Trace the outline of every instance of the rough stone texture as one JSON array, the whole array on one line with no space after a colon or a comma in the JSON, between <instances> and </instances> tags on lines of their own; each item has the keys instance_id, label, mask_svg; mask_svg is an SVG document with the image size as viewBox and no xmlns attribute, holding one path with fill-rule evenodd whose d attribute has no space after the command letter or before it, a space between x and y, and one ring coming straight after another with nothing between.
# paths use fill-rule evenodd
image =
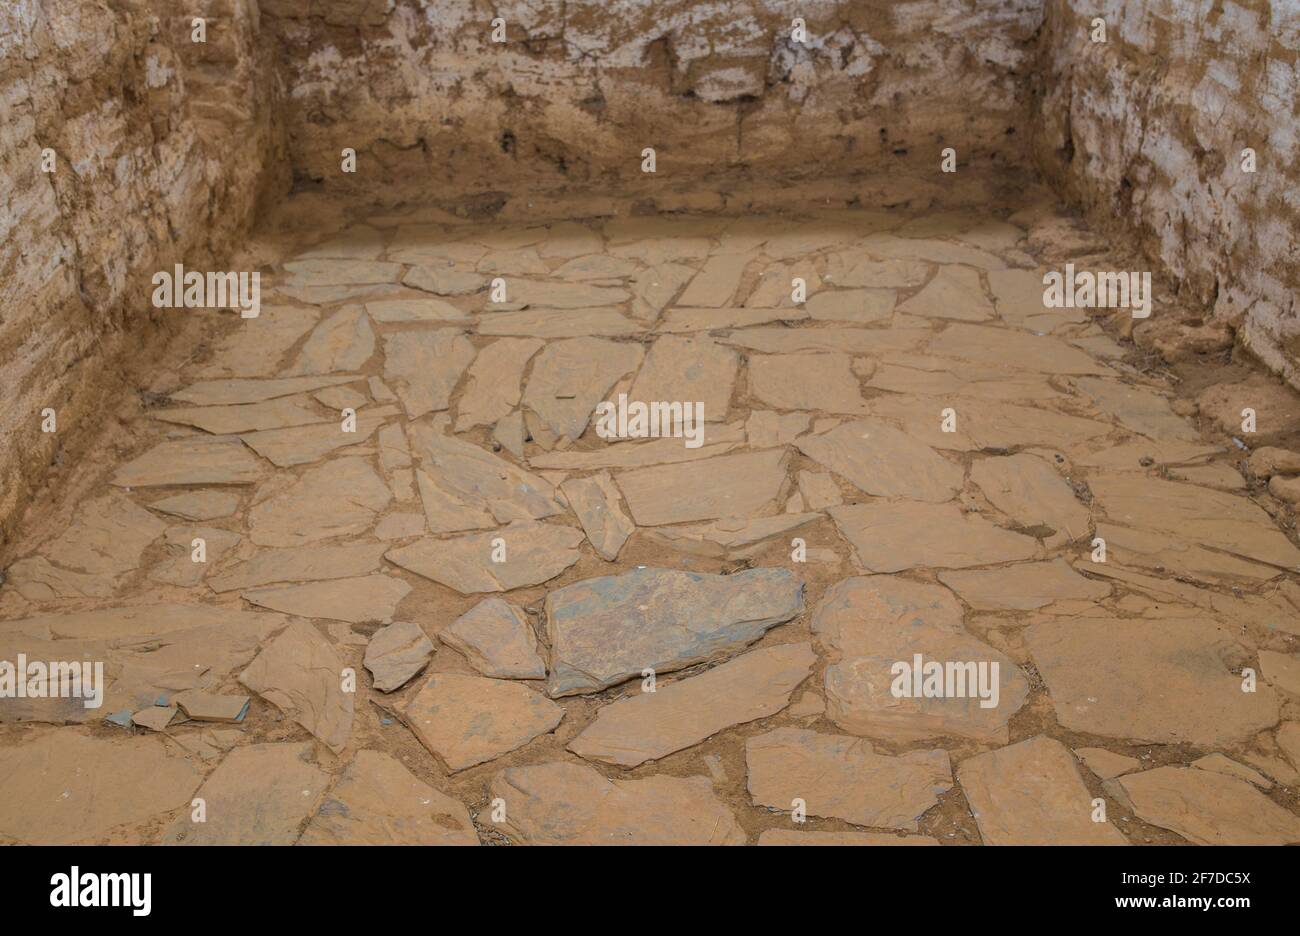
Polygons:
<instances>
[{"instance_id":1,"label":"rough stone texture","mask_svg":"<svg viewBox=\"0 0 1300 936\"><path fill-rule=\"evenodd\" d=\"M543 679L546 675L546 666L539 652L536 636L527 618L520 609L498 598L490 598L482 601L455 621L438 635L441 641L463 654L473 667L485 675L498 678Z\"/></svg>"},{"instance_id":2,"label":"rough stone texture","mask_svg":"<svg viewBox=\"0 0 1300 936\"><path fill-rule=\"evenodd\" d=\"M1137 0L1111 5L1105 44L1090 41L1090 20L1108 11L1090 0L1047 0L1041 49L1040 114L1033 141L1039 166L1074 199L1082 203L1094 223L1135 235L1147 256L1178 282L1180 303L1192 300L1212 306L1216 318L1241 326L1240 336L1264 362L1300 388L1300 312L1300 269L1295 262L1294 234L1299 214L1291 194L1300 182L1300 138L1295 134L1300 105L1295 62L1300 43L1300 22L1295 5L1255 0L1233 2ZM1242 149L1255 148L1259 167L1253 175L1242 172Z\"/></svg>"},{"instance_id":3,"label":"rough stone texture","mask_svg":"<svg viewBox=\"0 0 1300 936\"><path fill-rule=\"evenodd\" d=\"M1282 845L1300 843L1300 818L1285 810L1256 790L1245 780L1208 770L1168 766L1120 777L1105 784L1108 790L1145 822L1172 830L1195 844L1250 845Z\"/></svg>"},{"instance_id":4,"label":"rough stone texture","mask_svg":"<svg viewBox=\"0 0 1300 936\"><path fill-rule=\"evenodd\" d=\"M0 424L0 530L8 534L17 509L46 470L57 445L66 459L92 438L105 404L122 386L120 362L140 359L139 346L155 342L161 323L177 312L150 309L151 275L180 261L197 270L226 256L251 221L260 185L288 175L271 157L279 141L272 114L279 101L257 4L251 0L197 0L180 16L170 0L115 4L52 1L5 3L0 12L0 238L0 391L6 402ZM190 42L189 13L213 16L207 43ZM55 407L60 430L50 435L40 432L40 411ZM56 152L55 172L42 173L42 149Z\"/></svg>"}]
</instances>

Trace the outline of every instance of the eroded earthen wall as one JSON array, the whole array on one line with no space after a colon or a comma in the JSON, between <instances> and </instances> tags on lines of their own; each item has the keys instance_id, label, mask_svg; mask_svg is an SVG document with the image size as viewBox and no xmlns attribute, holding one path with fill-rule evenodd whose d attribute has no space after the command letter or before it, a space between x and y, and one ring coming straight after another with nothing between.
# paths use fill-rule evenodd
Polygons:
<instances>
[{"instance_id":1,"label":"eroded earthen wall","mask_svg":"<svg viewBox=\"0 0 1300 936\"><path fill-rule=\"evenodd\" d=\"M198 265L225 255L252 218L264 169L271 163L275 85L267 54L257 52L262 25L255 0L7 0L0 5L0 235L0 387L0 528L12 521L53 460L69 457L103 419L102 404L120 389L116 377L144 354L162 318L149 304L149 277L177 261ZM207 18L207 42L191 42L192 16ZM58 432L41 432L41 411L55 409ZM45 149L54 151L54 172L42 171Z\"/></svg>"},{"instance_id":2,"label":"eroded earthen wall","mask_svg":"<svg viewBox=\"0 0 1300 936\"><path fill-rule=\"evenodd\" d=\"M1300 138L1300 96L1297 54L1300 49L1300 3L1283 0L1047 0L1042 42L1041 99L1035 121L1038 161L1050 181L1087 209L1094 223L1137 235L1147 255L1174 277L1188 306L1204 306L1237 327L1240 338L1269 366L1300 387ZM1106 42L1093 42L1091 22L1097 16L1107 20ZM1256 150L1257 172L1243 172L1243 149Z\"/></svg>"},{"instance_id":3,"label":"eroded earthen wall","mask_svg":"<svg viewBox=\"0 0 1300 936\"><path fill-rule=\"evenodd\" d=\"M288 118L293 166L299 185L359 189L397 199L418 191L501 191L522 183L586 184L639 175L643 147L655 147L658 174L697 175L730 168L813 174L918 165L935 174L943 146L953 146L962 161L1027 164L1027 75L1041 18L1041 0L567 0L261 0L263 14L279 38L289 87ZM345 147L358 152L358 172L340 175L340 154ZM807 42L790 41L795 16L806 20ZM504 19L506 43L492 42L492 19Z\"/></svg>"}]
</instances>

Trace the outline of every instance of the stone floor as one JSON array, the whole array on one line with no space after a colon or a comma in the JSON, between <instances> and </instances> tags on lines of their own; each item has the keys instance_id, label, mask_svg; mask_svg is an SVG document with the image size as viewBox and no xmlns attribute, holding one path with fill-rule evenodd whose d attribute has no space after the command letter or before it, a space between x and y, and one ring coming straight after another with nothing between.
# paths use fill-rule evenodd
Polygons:
<instances>
[{"instance_id":1,"label":"stone floor","mask_svg":"<svg viewBox=\"0 0 1300 936\"><path fill-rule=\"evenodd\" d=\"M32 521L0 588L0 659L105 661L107 690L100 709L69 699L0 699L0 839L19 842L927 844L1300 842L1300 562L1291 503L1300 498L1296 399L1259 374L1201 381L1196 395L1127 339L1129 314L1043 307L1042 272L1065 263L1119 270L1098 238L1039 206L996 220L954 212L917 216L863 210L736 218L650 216L526 225L376 216L291 251L265 277L259 318L201 313L212 337L161 379L104 457L45 519ZM703 438L605 439L592 414L621 395L632 401L703 403ZM915 657L990 673L984 697L896 696L893 665ZM1242 408L1256 410L1255 433L1241 431Z\"/></svg>"}]
</instances>

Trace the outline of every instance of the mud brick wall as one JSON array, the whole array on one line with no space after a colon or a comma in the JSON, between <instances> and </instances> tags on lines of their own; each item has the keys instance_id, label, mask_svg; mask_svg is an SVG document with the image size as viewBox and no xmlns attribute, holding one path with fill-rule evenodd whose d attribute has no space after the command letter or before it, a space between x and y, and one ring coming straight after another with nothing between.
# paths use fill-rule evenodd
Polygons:
<instances>
[{"instance_id":1,"label":"mud brick wall","mask_svg":"<svg viewBox=\"0 0 1300 936\"><path fill-rule=\"evenodd\" d=\"M469 0L261 0L262 13L280 41L290 94L286 112L294 173L300 186L355 187L401 200L413 190L499 191L523 180L536 184L600 183L640 175L641 150L655 147L659 174L701 174L722 169L825 173L919 165L934 174L943 147L952 145L962 161L1028 165L1027 81L1043 6L1037 0ZM792 19L804 18L809 36L804 46L791 42ZM358 172L339 173L343 148L358 152ZM506 20L506 43L491 42L493 18Z\"/></svg>"},{"instance_id":2,"label":"mud brick wall","mask_svg":"<svg viewBox=\"0 0 1300 936\"><path fill-rule=\"evenodd\" d=\"M1138 238L1147 256L1174 276L1189 307L1207 306L1237 328L1239 338L1269 366L1300 388L1300 146L1300 3L1280 0L1047 0L1042 40L1036 154L1047 179L1088 210L1092 222ZM1107 42L1092 43L1089 23L1098 15L1107 19ZM1243 173L1241 153L1247 147L1257 151L1257 172Z\"/></svg>"},{"instance_id":3,"label":"mud brick wall","mask_svg":"<svg viewBox=\"0 0 1300 936\"><path fill-rule=\"evenodd\" d=\"M180 259L192 265L223 257L249 224L274 146L272 107L276 88L266 51L259 52L261 24L255 0L7 0L0 6L0 368L0 526L9 524L54 460L74 456L89 427L103 422L102 404L118 391L123 364L142 357L162 322L147 300L152 273ZM58 433L42 434L40 412L48 407L57 411ZM191 17L207 18L207 43L191 42ZM56 153L55 172L42 172L42 150Z\"/></svg>"}]
</instances>

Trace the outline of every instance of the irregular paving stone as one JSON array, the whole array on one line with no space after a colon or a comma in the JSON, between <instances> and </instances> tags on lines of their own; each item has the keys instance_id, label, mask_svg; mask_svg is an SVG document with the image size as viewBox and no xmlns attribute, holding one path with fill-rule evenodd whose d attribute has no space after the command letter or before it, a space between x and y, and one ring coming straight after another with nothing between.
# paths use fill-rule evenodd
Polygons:
<instances>
[{"instance_id":1,"label":"irregular paving stone","mask_svg":"<svg viewBox=\"0 0 1300 936\"><path fill-rule=\"evenodd\" d=\"M188 718L199 721L206 721L224 723L237 723L243 720L247 712L250 700L248 696L215 694L193 690L188 690L176 694L172 700Z\"/></svg>"},{"instance_id":2,"label":"irregular paving stone","mask_svg":"<svg viewBox=\"0 0 1300 936\"><path fill-rule=\"evenodd\" d=\"M384 335L385 366L383 374L403 403L408 418L414 419L433 411L440 411L449 408L451 393L475 357L476 349L466 336L457 329L438 329L434 330L405 331Z\"/></svg>"},{"instance_id":3,"label":"irregular paving stone","mask_svg":"<svg viewBox=\"0 0 1300 936\"><path fill-rule=\"evenodd\" d=\"M1053 532L1044 537L1050 547L1075 540L1086 534L1090 521L1090 512L1076 497L1065 481L1048 462L1032 454L1022 453L1014 455L976 460L971 467L971 479L993 505L1025 529L1046 528Z\"/></svg>"},{"instance_id":4,"label":"irregular paving stone","mask_svg":"<svg viewBox=\"0 0 1300 936\"><path fill-rule=\"evenodd\" d=\"M1260 773L1237 762L1218 752L1198 759L1192 762L1191 766L1201 769L1211 771L1244 780L1261 789L1267 791L1275 785Z\"/></svg>"},{"instance_id":5,"label":"irregular paving stone","mask_svg":"<svg viewBox=\"0 0 1300 936\"><path fill-rule=\"evenodd\" d=\"M685 338L671 335L658 338L650 348L628 394L629 401L639 401L647 403L664 402L703 403L704 420L720 421L725 418L739 366L739 354L707 337Z\"/></svg>"},{"instance_id":6,"label":"irregular paving stone","mask_svg":"<svg viewBox=\"0 0 1300 936\"><path fill-rule=\"evenodd\" d=\"M734 296L745 268L752 259L752 255L742 254L711 256L700 272L692 279L677 303L683 306L721 307L728 305Z\"/></svg>"},{"instance_id":7,"label":"irregular paving stone","mask_svg":"<svg viewBox=\"0 0 1300 936\"><path fill-rule=\"evenodd\" d=\"M488 285L488 277L475 273L458 271L445 266L429 265L418 265L411 268L402 279L402 285L440 295L464 295L478 292Z\"/></svg>"},{"instance_id":8,"label":"irregular paving stone","mask_svg":"<svg viewBox=\"0 0 1300 936\"><path fill-rule=\"evenodd\" d=\"M960 465L948 460L920 441L878 420L866 419L842 424L826 434L799 437L795 444L802 452L867 493L883 497L903 497L930 502L950 501L963 486L965 473Z\"/></svg>"},{"instance_id":9,"label":"irregular paving stone","mask_svg":"<svg viewBox=\"0 0 1300 936\"><path fill-rule=\"evenodd\" d=\"M757 844L763 846L938 846L941 842L929 836L918 835L902 836L886 833L822 831L799 832L790 830L768 829L760 833Z\"/></svg>"},{"instance_id":10,"label":"irregular paving stone","mask_svg":"<svg viewBox=\"0 0 1300 936\"><path fill-rule=\"evenodd\" d=\"M1189 423L1174 412L1167 399L1150 389L1097 378L1084 377L1077 380L1078 386L1095 401L1100 408L1113 416L1125 427L1155 440L1169 439L1193 443L1199 441L1199 436Z\"/></svg>"},{"instance_id":11,"label":"irregular paving stone","mask_svg":"<svg viewBox=\"0 0 1300 936\"><path fill-rule=\"evenodd\" d=\"M630 283L633 295L630 312L635 318L644 320L653 319L669 304L682 288L695 274L694 270L684 265L675 263L659 263L634 275Z\"/></svg>"},{"instance_id":12,"label":"irregular paving stone","mask_svg":"<svg viewBox=\"0 0 1300 936\"><path fill-rule=\"evenodd\" d=\"M1074 750L1090 771L1102 780L1108 780L1125 773L1139 769L1142 765L1138 758L1126 756L1101 748L1084 747Z\"/></svg>"},{"instance_id":13,"label":"irregular paving stone","mask_svg":"<svg viewBox=\"0 0 1300 936\"><path fill-rule=\"evenodd\" d=\"M567 310L588 307L615 306L630 298L629 292L621 288L596 286L584 283L564 283L516 278L508 280L508 295L510 300L532 306Z\"/></svg>"},{"instance_id":14,"label":"irregular paving stone","mask_svg":"<svg viewBox=\"0 0 1300 936\"><path fill-rule=\"evenodd\" d=\"M821 473L801 470L798 475L798 486L807 508L811 510L819 510L842 503L839 487L829 473Z\"/></svg>"},{"instance_id":15,"label":"irregular paving stone","mask_svg":"<svg viewBox=\"0 0 1300 936\"><path fill-rule=\"evenodd\" d=\"M251 404L313 391L358 380L357 376L311 376L276 379L232 379L199 381L183 389L168 394L172 400L203 406L215 406Z\"/></svg>"},{"instance_id":16,"label":"irregular paving stone","mask_svg":"<svg viewBox=\"0 0 1300 936\"><path fill-rule=\"evenodd\" d=\"M372 674L375 688L385 692L391 692L399 688L425 668L435 651L435 647L418 624L411 622L396 622L377 631L368 642L363 663Z\"/></svg>"},{"instance_id":17,"label":"irregular paving stone","mask_svg":"<svg viewBox=\"0 0 1300 936\"><path fill-rule=\"evenodd\" d=\"M1006 368L1012 370L1029 370L1052 374L1089 375L1108 375L1114 372L1084 352L1055 338L981 325L953 324L930 341L928 350L932 353L978 362L986 366Z\"/></svg>"},{"instance_id":18,"label":"irregular paving stone","mask_svg":"<svg viewBox=\"0 0 1300 936\"><path fill-rule=\"evenodd\" d=\"M341 689L343 663L331 644L309 623L295 620L269 644L238 677L242 685L262 696L319 739L336 754L342 751L350 735L353 716L353 695Z\"/></svg>"},{"instance_id":19,"label":"irregular paving stone","mask_svg":"<svg viewBox=\"0 0 1300 936\"><path fill-rule=\"evenodd\" d=\"M393 756L379 751L361 750L346 768L308 824L297 845L479 845L479 839L464 805L420 781Z\"/></svg>"},{"instance_id":20,"label":"irregular paving stone","mask_svg":"<svg viewBox=\"0 0 1300 936\"><path fill-rule=\"evenodd\" d=\"M898 237L892 234L876 233L863 238L860 242L862 249L875 256L890 259L924 260L941 264L963 264L988 271L1004 269L1006 264L994 255L977 248L931 238Z\"/></svg>"},{"instance_id":21,"label":"irregular paving stone","mask_svg":"<svg viewBox=\"0 0 1300 936\"><path fill-rule=\"evenodd\" d=\"M673 333L700 332L767 324L778 321L786 322L807 320L808 314L803 309L789 308L753 308L752 307L709 309L703 308L673 308L668 310L657 327L659 331Z\"/></svg>"},{"instance_id":22,"label":"irregular paving stone","mask_svg":"<svg viewBox=\"0 0 1300 936\"><path fill-rule=\"evenodd\" d=\"M1141 743L1187 743L1211 747L1247 738L1278 723L1278 698L1270 687L1261 684L1253 694L1241 691L1241 677L1234 672L1249 661L1248 651L1237 642L1228 626L1206 619L1133 620L1076 618L1042 621L1026 630L1026 646L1046 685L1062 728Z\"/></svg>"},{"instance_id":23,"label":"irregular paving stone","mask_svg":"<svg viewBox=\"0 0 1300 936\"><path fill-rule=\"evenodd\" d=\"M557 434L575 440L584 433L596 406L620 378L636 369L641 361L643 352L639 345L612 342L597 338L583 337L551 342L536 358L523 397L523 403L545 421Z\"/></svg>"},{"instance_id":24,"label":"irregular paving stone","mask_svg":"<svg viewBox=\"0 0 1300 936\"><path fill-rule=\"evenodd\" d=\"M375 321L386 324L420 322L456 322L470 319L470 314L446 301L430 298L414 299L378 300L365 303L366 312Z\"/></svg>"},{"instance_id":25,"label":"irregular paving stone","mask_svg":"<svg viewBox=\"0 0 1300 936\"><path fill-rule=\"evenodd\" d=\"M1277 568L1241 559L1234 555L1203 547L1176 534L1142 529L1137 530L1098 521L1095 526L1095 535L1105 540L1110 561L1126 567L1137 567L1172 573L1179 576L1202 581L1246 580L1255 584L1275 578L1281 573Z\"/></svg>"},{"instance_id":26,"label":"irregular paving stone","mask_svg":"<svg viewBox=\"0 0 1300 936\"><path fill-rule=\"evenodd\" d=\"M354 623L392 620L399 604L411 590L411 585L393 576L378 573L365 576L258 589L242 592L241 597L253 604L301 617L330 619Z\"/></svg>"},{"instance_id":27,"label":"irregular paving stone","mask_svg":"<svg viewBox=\"0 0 1300 936\"><path fill-rule=\"evenodd\" d=\"M373 355L375 348L375 333L361 306L345 306L323 320L314 330L302 347L294 364L285 372L286 377L356 371Z\"/></svg>"},{"instance_id":28,"label":"irregular paving stone","mask_svg":"<svg viewBox=\"0 0 1300 936\"><path fill-rule=\"evenodd\" d=\"M862 324L877 322L889 318L894 308L895 294L893 289L866 288L862 289L821 291L809 297L805 306L808 315L812 320L847 322Z\"/></svg>"},{"instance_id":29,"label":"irregular paving stone","mask_svg":"<svg viewBox=\"0 0 1300 936\"><path fill-rule=\"evenodd\" d=\"M1261 478L1270 478L1276 474L1288 475L1300 473L1300 452L1272 446L1264 446L1254 450L1250 455L1248 461L1251 473Z\"/></svg>"},{"instance_id":30,"label":"irregular paving stone","mask_svg":"<svg viewBox=\"0 0 1300 936\"><path fill-rule=\"evenodd\" d=\"M849 355L828 353L818 354L764 355L751 357L749 363L750 390L753 396L767 405L783 410L814 410L832 413L861 414L867 411L866 401L862 398L859 383L850 368Z\"/></svg>"},{"instance_id":31,"label":"irregular paving stone","mask_svg":"<svg viewBox=\"0 0 1300 936\"><path fill-rule=\"evenodd\" d=\"M802 800L808 815L843 819L858 825L917 831L919 817L938 803L938 797L953 787L948 753L943 750L915 751L895 757L875 753L870 743L861 739L792 728L781 728L747 739L745 744L748 789L755 805L790 811L796 799Z\"/></svg>"},{"instance_id":32,"label":"irregular paving stone","mask_svg":"<svg viewBox=\"0 0 1300 936\"><path fill-rule=\"evenodd\" d=\"M425 539L386 552L388 560L415 573L466 594L503 591L539 584L553 578L578 561L581 555L578 548L584 538L580 532L569 527L516 520L502 529L482 534L459 536L441 540ZM504 542L506 560L498 563L492 560L498 538Z\"/></svg>"},{"instance_id":33,"label":"irregular paving stone","mask_svg":"<svg viewBox=\"0 0 1300 936\"><path fill-rule=\"evenodd\" d=\"M397 413L396 407L367 408L356 416L355 423L339 421L282 429L268 430L242 434L239 439L260 455L279 467L290 467L317 461L335 450L367 441L384 422Z\"/></svg>"},{"instance_id":34,"label":"irregular paving stone","mask_svg":"<svg viewBox=\"0 0 1300 936\"><path fill-rule=\"evenodd\" d=\"M588 539L601 557L608 561L614 561L629 537L635 530L635 526L621 509L618 491L607 471L590 477L566 479L561 485L562 492L582 525Z\"/></svg>"},{"instance_id":35,"label":"irregular paving stone","mask_svg":"<svg viewBox=\"0 0 1300 936\"><path fill-rule=\"evenodd\" d=\"M564 716L564 710L540 693L516 682L447 673L432 674L424 688L405 705L403 718L426 748L445 762L449 770L456 772L493 759L524 746L538 736L554 730Z\"/></svg>"},{"instance_id":36,"label":"irregular paving stone","mask_svg":"<svg viewBox=\"0 0 1300 936\"><path fill-rule=\"evenodd\" d=\"M229 332L218 342L210 362L196 371L199 377L268 377L279 372L282 358L300 339L317 325L320 315L319 309L263 303L259 315L252 319L240 319L237 327Z\"/></svg>"},{"instance_id":37,"label":"irregular paving stone","mask_svg":"<svg viewBox=\"0 0 1300 936\"><path fill-rule=\"evenodd\" d=\"M1246 498L1199 486L1131 475L1090 477L1088 485L1109 519L1133 527L1171 533L1212 548L1289 569L1300 569L1300 552L1277 528L1264 510Z\"/></svg>"},{"instance_id":38,"label":"irregular paving stone","mask_svg":"<svg viewBox=\"0 0 1300 936\"><path fill-rule=\"evenodd\" d=\"M993 318L993 307L983 293L978 270L956 265L944 265L924 288L897 306L896 311L903 314L931 318L956 319L970 322L987 320Z\"/></svg>"},{"instance_id":39,"label":"irregular paving stone","mask_svg":"<svg viewBox=\"0 0 1300 936\"><path fill-rule=\"evenodd\" d=\"M1282 808L1241 779L1199 769L1166 766L1117 778L1107 782L1106 789L1145 822L1173 831L1194 844L1211 845L1280 845L1300 843L1300 818Z\"/></svg>"},{"instance_id":40,"label":"irregular paving stone","mask_svg":"<svg viewBox=\"0 0 1300 936\"><path fill-rule=\"evenodd\" d=\"M5 779L5 795L0 798L0 836L7 840L36 845L83 843L104 837L115 827L147 820L185 805L201 782L201 775L190 760L170 754L161 739L141 737L104 741L67 728L41 732L20 743L10 743L0 747L0 773Z\"/></svg>"},{"instance_id":41,"label":"irregular paving stone","mask_svg":"<svg viewBox=\"0 0 1300 936\"><path fill-rule=\"evenodd\" d=\"M217 491L192 491L169 496L153 502L148 505L151 509L193 521L201 521L225 517L234 513L238 507L239 499L236 495Z\"/></svg>"},{"instance_id":42,"label":"irregular paving stone","mask_svg":"<svg viewBox=\"0 0 1300 936\"><path fill-rule=\"evenodd\" d=\"M1034 558L1038 546L1032 538L1003 529L974 514L965 514L955 504L901 503L876 502L869 504L835 506L828 509L840 532L853 545L857 560L864 569L874 572L895 572L915 567L964 568Z\"/></svg>"},{"instance_id":43,"label":"irregular paving stone","mask_svg":"<svg viewBox=\"0 0 1300 936\"><path fill-rule=\"evenodd\" d=\"M586 759L633 768L649 760L657 760L698 743L723 730L775 714L789 704L791 694L809 674L817 659L808 643L800 643L753 650L701 674L658 686L655 691L627 697L600 708L594 721L569 743L568 749Z\"/></svg>"},{"instance_id":44,"label":"irregular paving stone","mask_svg":"<svg viewBox=\"0 0 1300 936\"><path fill-rule=\"evenodd\" d=\"M911 328L873 329L838 327L805 328L761 327L739 329L730 333L723 339L726 343L765 353L827 352L857 354L879 354L913 350L934 333L929 329Z\"/></svg>"},{"instance_id":45,"label":"irregular paving stone","mask_svg":"<svg viewBox=\"0 0 1300 936\"><path fill-rule=\"evenodd\" d=\"M767 547L773 539L798 528L823 519L820 513L788 513L782 515L751 520L730 519L704 525L663 527L648 531L651 537L685 552L717 558L742 559L753 557Z\"/></svg>"},{"instance_id":46,"label":"irregular paving stone","mask_svg":"<svg viewBox=\"0 0 1300 936\"><path fill-rule=\"evenodd\" d=\"M313 393L312 397L327 407L341 413L346 409L358 410L369 402L368 398L358 391L348 387L330 387Z\"/></svg>"},{"instance_id":47,"label":"irregular paving stone","mask_svg":"<svg viewBox=\"0 0 1300 936\"><path fill-rule=\"evenodd\" d=\"M812 617L812 632L822 644L838 652L840 658L873 655L881 645L876 634L896 631L914 622L964 635L963 608L950 592L939 586L884 575L847 578L831 586L816 607Z\"/></svg>"},{"instance_id":48,"label":"irregular paving stone","mask_svg":"<svg viewBox=\"0 0 1300 936\"><path fill-rule=\"evenodd\" d=\"M221 561L223 556L240 542L241 538L238 534L216 528L192 526L169 527L164 536L165 558L150 571L149 578L153 581L189 588L200 583L212 568ZM195 561L197 541L202 541L202 561Z\"/></svg>"},{"instance_id":49,"label":"irregular paving stone","mask_svg":"<svg viewBox=\"0 0 1300 936\"><path fill-rule=\"evenodd\" d=\"M1128 840L1109 822L1093 822L1093 797L1083 782L1069 750L1058 741L1041 735L1010 746L971 757L959 763L956 774L986 845L1125 845Z\"/></svg>"},{"instance_id":50,"label":"irregular paving stone","mask_svg":"<svg viewBox=\"0 0 1300 936\"><path fill-rule=\"evenodd\" d=\"M317 581L361 576L380 570L385 547L381 544L357 544L310 546L277 550L261 550L248 559L211 578L208 584L216 593L251 588L281 582Z\"/></svg>"},{"instance_id":51,"label":"irregular paving stone","mask_svg":"<svg viewBox=\"0 0 1300 936\"><path fill-rule=\"evenodd\" d=\"M357 535L370 528L376 517L393 499L390 490L365 458L349 457L336 459L305 471L297 479L285 479L286 483L276 489L259 492L259 500L249 510L250 539L259 546L296 547L332 537Z\"/></svg>"},{"instance_id":52,"label":"irregular paving stone","mask_svg":"<svg viewBox=\"0 0 1300 936\"><path fill-rule=\"evenodd\" d=\"M320 414L298 397L288 397L257 403L234 406L214 406L182 407L153 411L153 417L161 421L194 426L210 433L227 434L291 427L321 422Z\"/></svg>"},{"instance_id":53,"label":"irregular paving stone","mask_svg":"<svg viewBox=\"0 0 1300 936\"><path fill-rule=\"evenodd\" d=\"M1000 569L940 572L937 578L977 610L1033 610L1060 600L1100 601L1112 592L1107 584L1086 578L1076 572L1061 558L1048 562L1012 565Z\"/></svg>"},{"instance_id":54,"label":"irregular paving stone","mask_svg":"<svg viewBox=\"0 0 1300 936\"><path fill-rule=\"evenodd\" d=\"M395 282L401 270L400 263L355 259L329 258L325 259L302 259L284 263L284 270L290 274L290 285L301 286L321 286L388 283Z\"/></svg>"},{"instance_id":55,"label":"irregular paving stone","mask_svg":"<svg viewBox=\"0 0 1300 936\"><path fill-rule=\"evenodd\" d=\"M661 674L713 659L752 643L772 627L792 619L803 612L802 583L784 569L749 570L727 576L699 574L664 569L640 568L618 575L586 580L549 592L545 604L551 659L548 693L553 697L596 691L639 675L648 667Z\"/></svg>"},{"instance_id":56,"label":"irregular paving stone","mask_svg":"<svg viewBox=\"0 0 1300 936\"><path fill-rule=\"evenodd\" d=\"M492 780L490 796L504 800L507 819L498 827L513 840L531 844L598 845L738 845L746 843L746 835L705 777L652 776L640 779L608 780L591 767L560 762L505 769Z\"/></svg>"},{"instance_id":57,"label":"irregular paving stone","mask_svg":"<svg viewBox=\"0 0 1300 936\"><path fill-rule=\"evenodd\" d=\"M478 325L478 334L486 336L523 336L545 339L588 337L614 337L634 335L642 332L643 326L627 318L616 310L606 309L561 310L556 309L529 309L515 312L495 312L480 318Z\"/></svg>"},{"instance_id":58,"label":"irregular paving stone","mask_svg":"<svg viewBox=\"0 0 1300 936\"><path fill-rule=\"evenodd\" d=\"M267 743L240 747L230 752L199 789L197 796L205 803L205 822L192 822L188 813L177 819L167 831L163 841L169 844L198 845L291 845L298 839L303 823L311 814L329 782L329 776L308 760L311 743Z\"/></svg>"},{"instance_id":59,"label":"irregular paving stone","mask_svg":"<svg viewBox=\"0 0 1300 936\"><path fill-rule=\"evenodd\" d=\"M1271 684L1294 695L1300 696L1300 656L1267 650L1260 650L1259 655L1261 675Z\"/></svg>"},{"instance_id":60,"label":"irregular paving stone","mask_svg":"<svg viewBox=\"0 0 1300 936\"><path fill-rule=\"evenodd\" d=\"M698 461L642 468L620 473L616 480L637 526L651 526L756 514L775 499L785 479L789 454L780 448L766 451L723 456Z\"/></svg>"},{"instance_id":61,"label":"irregular paving stone","mask_svg":"<svg viewBox=\"0 0 1300 936\"><path fill-rule=\"evenodd\" d=\"M115 486L127 488L222 484L240 485L257 483L265 475L264 465L254 453L237 440L200 438L166 441L158 444L145 453L117 469L111 482Z\"/></svg>"},{"instance_id":62,"label":"irregular paving stone","mask_svg":"<svg viewBox=\"0 0 1300 936\"><path fill-rule=\"evenodd\" d=\"M520 400L522 376L527 363L544 343L533 339L504 338L495 341L479 351L467 373L467 385L458 402L455 430L460 432L478 425L489 425L512 412Z\"/></svg>"},{"instance_id":63,"label":"irregular paving stone","mask_svg":"<svg viewBox=\"0 0 1300 936\"><path fill-rule=\"evenodd\" d=\"M641 442L628 442L615 445L606 445L591 451L563 451L538 453L529 457L529 463L539 469L570 471L585 471L606 468L632 468L704 459L727 453L745 441L744 428L734 424L713 428L706 433L713 442L695 449L686 448L680 438L662 438Z\"/></svg>"},{"instance_id":64,"label":"irregular paving stone","mask_svg":"<svg viewBox=\"0 0 1300 936\"><path fill-rule=\"evenodd\" d=\"M806 431L811 423L812 417L810 413L779 413L763 410L751 411L745 422L745 434L749 448L768 448L787 444Z\"/></svg>"},{"instance_id":65,"label":"irregular paving stone","mask_svg":"<svg viewBox=\"0 0 1300 936\"><path fill-rule=\"evenodd\" d=\"M480 602L439 634L440 641L459 651L475 669L486 676L511 679L543 679L546 675L546 666L539 652L536 636L527 618L520 609L498 598L489 598Z\"/></svg>"}]
</instances>

